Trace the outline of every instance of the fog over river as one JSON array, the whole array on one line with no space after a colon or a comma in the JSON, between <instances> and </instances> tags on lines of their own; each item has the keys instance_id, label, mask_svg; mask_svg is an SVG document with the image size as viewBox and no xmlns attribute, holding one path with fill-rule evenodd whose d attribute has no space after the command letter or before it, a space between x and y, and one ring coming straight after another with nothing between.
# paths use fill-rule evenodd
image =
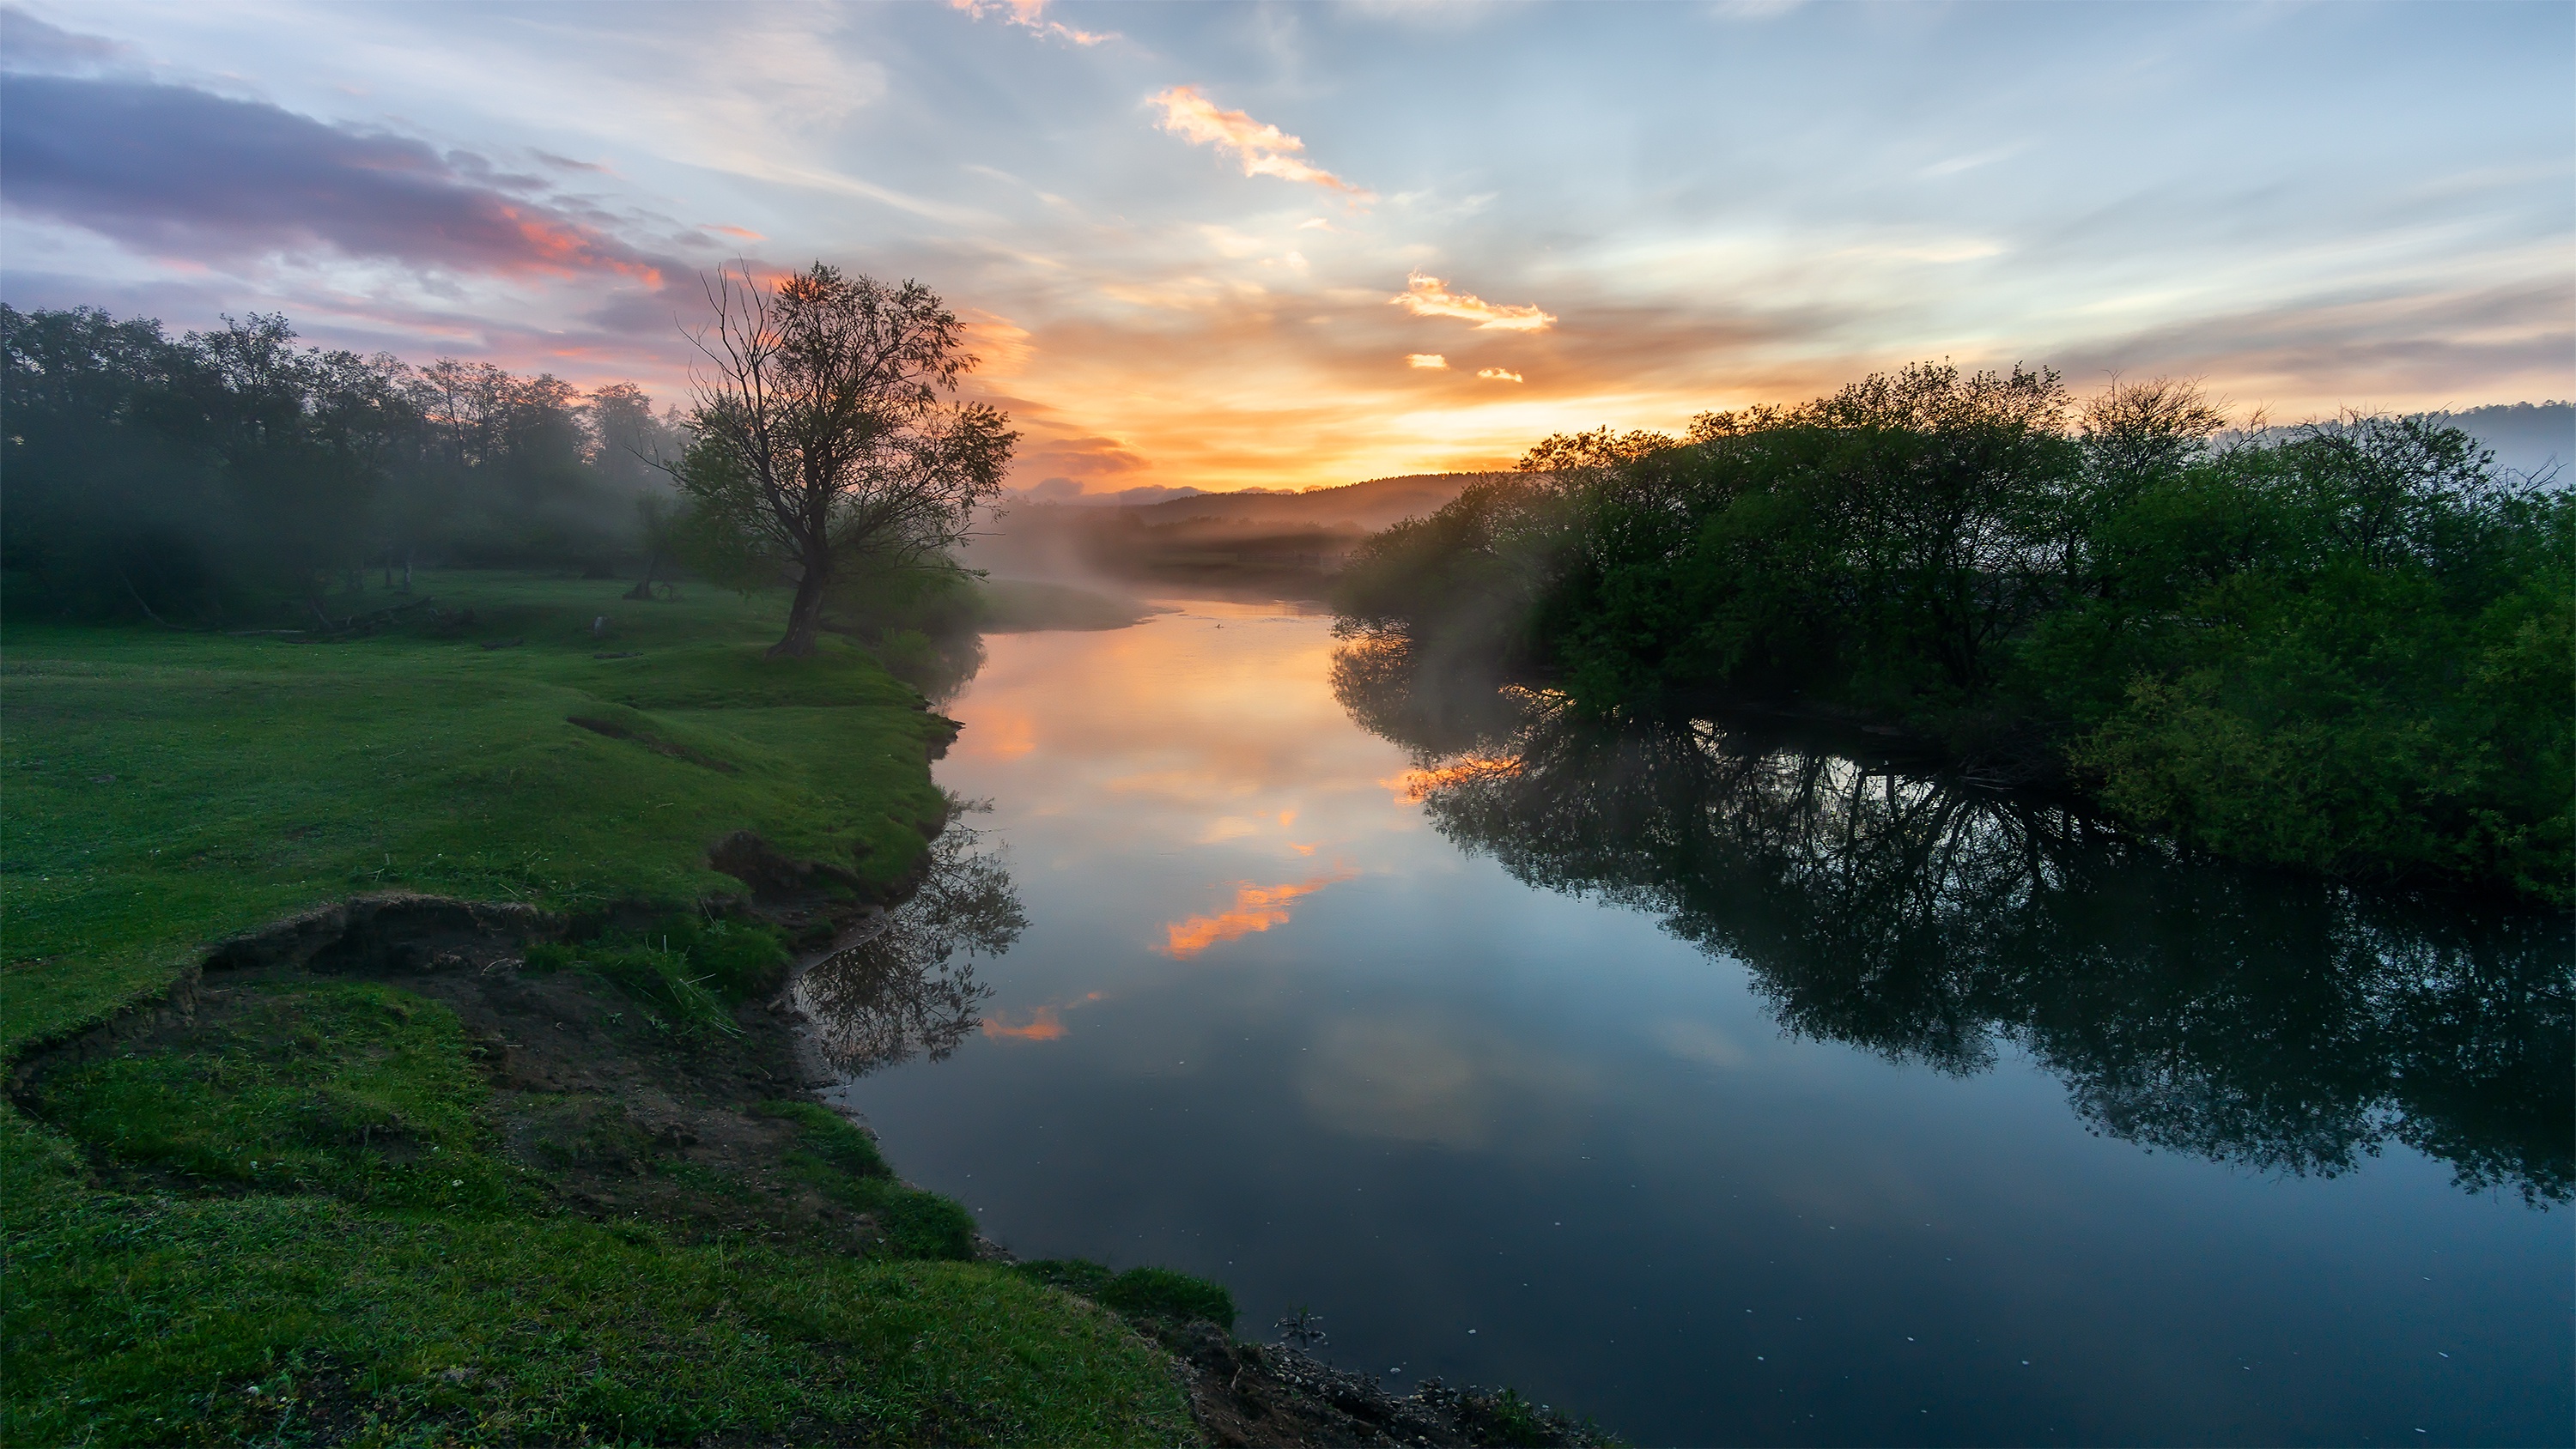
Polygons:
<instances>
[{"instance_id":1,"label":"fog over river","mask_svg":"<svg viewBox=\"0 0 2576 1449\"><path fill-rule=\"evenodd\" d=\"M948 712L966 724L938 776L982 809L942 842L946 868L882 943L811 974L801 989L852 1077L840 1091L914 1181L957 1197L1019 1255L1173 1266L1227 1283L1254 1338L1300 1306L1322 1317L1321 1357L1389 1381L1507 1384L1646 1443L2567 1443L2575 1420L2569 928L2559 919L2465 913L2174 861L2066 815L1813 738L1700 719L1612 730L1574 720L1546 694L1436 677L1396 641L1345 639L1303 605L1171 599L1176 610L1126 630L998 635Z\"/></svg>"}]
</instances>

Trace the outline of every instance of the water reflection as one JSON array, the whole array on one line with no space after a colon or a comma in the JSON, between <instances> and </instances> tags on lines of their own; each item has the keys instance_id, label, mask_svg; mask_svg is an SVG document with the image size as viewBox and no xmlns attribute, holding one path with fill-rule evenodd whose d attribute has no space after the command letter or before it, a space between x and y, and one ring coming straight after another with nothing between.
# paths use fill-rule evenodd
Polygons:
<instances>
[{"instance_id":1,"label":"water reflection","mask_svg":"<svg viewBox=\"0 0 2576 1449\"><path fill-rule=\"evenodd\" d=\"M1417 660L1400 638L1356 637L1335 654L1334 691L1356 721L1412 751L1416 768L1388 783L1420 800L1435 828L1462 848L1488 853L1522 882L1658 913L1674 935L1744 963L1783 1029L1961 1075L1985 1070L2003 1041L2017 1045L2067 1083L2075 1109L2101 1133L2264 1171L2328 1177L2351 1171L2393 1137L2447 1163L2463 1189L2512 1191L2534 1207L2570 1199L2576 1114L2569 924L2564 918L2406 900L2200 864L2124 839L2072 812L1767 729L1695 719L1589 723L1550 697ZM1668 1043L1684 1055L1726 1055L1731 1042Z\"/></svg>"},{"instance_id":2,"label":"water reflection","mask_svg":"<svg viewBox=\"0 0 2576 1449\"><path fill-rule=\"evenodd\" d=\"M793 983L792 1001L812 1025L813 1037L831 1067L853 1078L921 1056L934 1062L947 1058L978 1026L992 990L975 976L976 960L1006 954L1027 926L1027 918L1001 856L978 830L954 822L932 845L922 885L912 897L886 914L875 931L809 968ZM983 807L953 801L952 817Z\"/></svg>"}]
</instances>

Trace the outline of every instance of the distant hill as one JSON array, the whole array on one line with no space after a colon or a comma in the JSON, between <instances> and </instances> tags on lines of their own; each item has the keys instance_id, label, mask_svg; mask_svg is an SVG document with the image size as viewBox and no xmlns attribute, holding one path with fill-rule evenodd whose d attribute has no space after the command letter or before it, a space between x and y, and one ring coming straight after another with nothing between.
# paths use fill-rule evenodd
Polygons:
<instances>
[{"instance_id":1,"label":"distant hill","mask_svg":"<svg viewBox=\"0 0 2576 1449\"><path fill-rule=\"evenodd\" d=\"M1453 499L1479 474L1425 474L1296 492L1266 490L1201 494L1123 506L1023 494L962 553L967 564L1013 578L1078 578L1201 584L1264 582L1271 587L1312 590L1365 537L1403 519L1430 514Z\"/></svg>"},{"instance_id":2,"label":"distant hill","mask_svg":"<svg viewBox=\"0 0 2576 1449\"><path fill-rule=\"evenodd\" d=\"M2576 482L2576 405L2564 400L2484 406L2435 416L2480 438L2496 453L2498 465L2517 473L2540 474L2554 466L2566 470L2561 482Z\"/></svg>"},{"instance_id":3,"label":"distant hill","mask_svg":"<svg viewBox=\"0 0 2576 1449\"><path fill-rule=\"evenodd\" d=\"M1153 526L1199 518L1323 528L1352 526L1371 533L1409 517L1428 515L1453 499L1479 474L1449 473L1409 475L1296 492L1258 491L1202 494L1145 505L1132 511Z\"/></svg>"}]
</instances>

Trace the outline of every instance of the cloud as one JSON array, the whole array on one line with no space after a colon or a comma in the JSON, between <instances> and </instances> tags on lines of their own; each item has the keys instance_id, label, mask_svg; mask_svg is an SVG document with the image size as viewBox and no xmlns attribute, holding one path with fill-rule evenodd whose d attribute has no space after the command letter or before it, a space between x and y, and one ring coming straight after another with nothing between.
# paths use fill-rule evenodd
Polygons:
<instances>
[{"instance_id":1,"label":"cloud","mask_svg":"<svg viewBox=\"0 0 2576 1449\"><path fill-rule=\"evenodd\" d=\"M1092 33L1045 19L1043 13L1050 0L949 0L952 9L964 12L977 19L997 18L1037 34L1068 41L1081 46L1093 46L1117 37L1115 33Z\"/></svg>"},{"instance_id":2,"label":"cloud","mask_svg":"<svg viewBox=\"0 0 2576 1449\"><path fill-rule=\"evenodd\" d=\"M542 163L559 170L590 172L604 175L613 174L610 167L601 163L583 161L563 156L541 149L532 149L529 154Z\"/></svg>"},{"instance_id":3,"label":"cloud","mask_svg":"<svg viewBox=\"0 0 2576 1449\"><path fill-rule=\"evenodd\" d=\"M1418 369L1445 370L1449 366L1444 355L1415 353L1406 355L1406 361L1410 367Z\"/></svg>"},{"instance_id":4,"label":"cloud","mask_svg":"<svg viewBox=\"0 0 2576 1449\"><path fill-rule=\"evenodd\" d=\"M1015 462L1015 471L1024 476L1034 474L1043 479L1068 478L1083 486L1149 470L1150 462L1146 457L1119 439L1093 434L1051 435L1043 432L1026 440Z\"/></svg>"},{"instance_id":5,"label":"cloud","mask_svg":"<svg viewBox=\"0 0 2576 1449\"><path fill-rule=\"evenodd\" d=\"M1476 375L1479 379L1504 381L1520 383L1525 380L1522 374L1497 367L1488 367L1478 371Z\"/></svg>"},{"instance_id":6,"label":"cloud","mask_svg":"<svg viewBox=\"0 0 2576 1449\"><path fill-rule=\"evenodd\" d=\"M1416 316L1446 317L1475 322L1479 330L1544 331L1558 320L1535 305L1511 306L1490 303L1470 293L1450 291L1445 280L1417 272L1409 274L1406 291L1389 300Z\"/></svg>"},{"instance_id":7,"label":"cloud","mask_svg":"<svg viewBox=\"0 0 2576 1449\"><path fill-rule=\"evenodd\" d=\"M1256 122L1243 111L1221 111L1193 86L1176 86L1150 98L1164 112L1160 127L1195 144L1208 144L1237 158L1246 176L1266 175L1294 182L1305 182L1344 193L1358 201L1375 201L1374 193L1297 158L1305 143L1269 124Z\"/></svg>"},{"instance_id":8,"label":"cloud","mask_svg":"<svg viewBox=\"0 0 2576 1449\"><path fill-rule=\"evenodd\" d=\"M1354 878L1359 872L1346 868L1300 882L1268 887L1239 885L1231 908L1217 914L1197 916L1167 924L1164 952L1178 959L1193 956L1215 944L1286 923L1290 918L1290 904L1332 883Z\"/></svg>"},{"instance_id":9,"label":"cloud","mask_svg":"<svg viewBox=\"0 0 2576 1449\"><path fill-rule=\"evenodd\" d=\"M1062 1038L1066 1032L1059 1008L1051 1005L1041 1005L1032 1010L1030 1022L1015 1026L1007 1024L1005 1018L984 1018L979 1023L981 1031L987 1036L1037 1041L1050 1041Z\"/></svg>"},{"instance_id":10,"label":"cloud","mask_svg":"<svg viewBox=\"0 0 2576 1449\"><path fill-rule=\"evenodd\" d=\"M100 37L63 30L15 6L0 6L0 64L13 72L50 72L89 73L136 60L130 46Z\"/></svg>"},{"instance_id":11,"label":"cloud","mask_svg":"<svg viewBox=\"0 0 2576 1449\"><path fill-rule=\"evenodd\" d=\"M0 166L8 209L76 225L149 253L205 260L325 247L352 257L393 259L416 266L501 275L616 275L657 288L673 262L646 255L599 228L600 213L578 218L567 203L537 200L535 179L497 174L479 156L437 150L413 138L334 127L271 105L143 81L14 75L0 83Z\"/></svg>"}]
</instances>

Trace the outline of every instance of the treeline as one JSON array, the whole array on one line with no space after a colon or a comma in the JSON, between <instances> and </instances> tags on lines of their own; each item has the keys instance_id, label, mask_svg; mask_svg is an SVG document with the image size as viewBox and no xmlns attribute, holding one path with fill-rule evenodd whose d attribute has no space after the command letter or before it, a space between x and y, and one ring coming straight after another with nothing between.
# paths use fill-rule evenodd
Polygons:
<instances>
[{"instance_id":1,"label":"treeline","mask_svg":"<svg viewBox=\"0 0 2576 1449\"><path fill-rule=\"evenodd\" d=\"M667 526L656 507L670 482L654 465L678 452L674 426L639 388L620 383L585 393L550 375L520 376L491 365L443 359L417 369L391 357L302 347L283 316L261 315L173 338L155 320L115 318L94 308L22 311L0 304L0 426L5 428L0 548L12 608L81 616L141 616L198 627L320 606L326 594L358 590L371 573L398 589L413 565L559 566L605 577L644 559Z\"/></svg>"},{"instance_id":2,"label":"treeline","mask_svg":"<svg viewBox=\"0 0 2576 1449\"><path fill-rule=\"evenodd\" d=\"M2053 373L1974 374L1923 363L1802 405L1703 414L1684 437L1600 432L1547 439L1512 474L1478 483L1440 513L1395 527L1361 547L1338 585L1344 615L1411 634L1419 647L1513 657L1550 671L1579 705L1597 712L1777 703L1899 725L1938 741L1981 773L2071 782L2119 820L2237 859L2385 881L2447 881L2569 901L2576 689L2576 502L2540 481L2502 473L2469 435L2433 420L2366 416L2231 439L2223 416L2186 384L2118 385L2078 406Z\"/></svg>"}]
</instances>

